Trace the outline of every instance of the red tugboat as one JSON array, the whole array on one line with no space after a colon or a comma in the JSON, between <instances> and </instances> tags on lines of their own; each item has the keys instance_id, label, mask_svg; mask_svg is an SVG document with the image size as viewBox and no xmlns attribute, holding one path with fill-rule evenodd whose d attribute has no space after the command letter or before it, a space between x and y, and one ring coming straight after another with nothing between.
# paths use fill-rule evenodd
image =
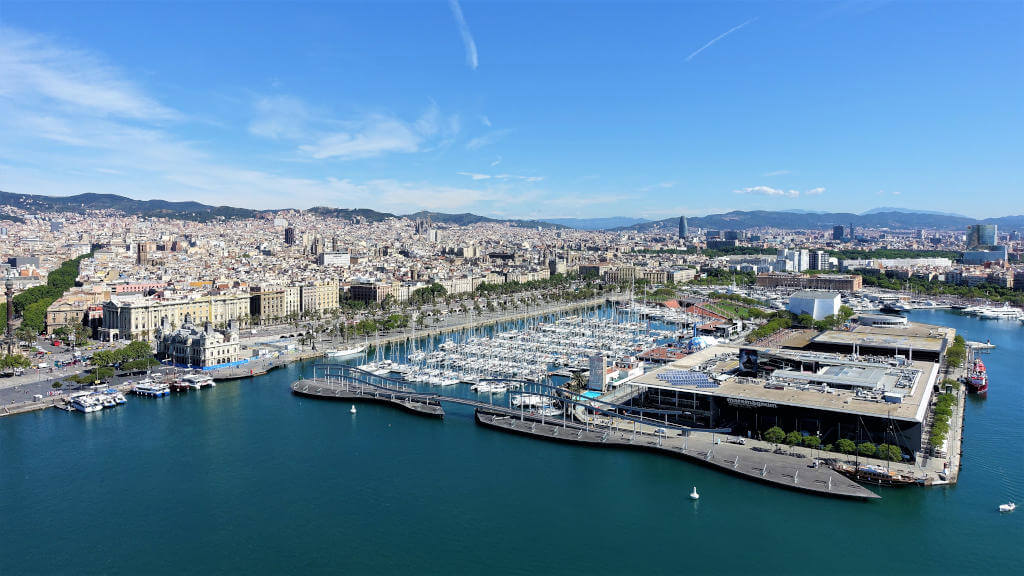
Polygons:
<instances>
[{"instance_id":1,"label":"red tugboat","mask_svg":"<svg viewBox=\"0 0 1024 576\"><path fill-rule=\"evenodd\" d=\"M984 364L980 358L974 360L972 367L968 370L967 381L970 391L979 394L986 394L988 390L988 379L986 369Z\"/></svg>"}]
</instances>

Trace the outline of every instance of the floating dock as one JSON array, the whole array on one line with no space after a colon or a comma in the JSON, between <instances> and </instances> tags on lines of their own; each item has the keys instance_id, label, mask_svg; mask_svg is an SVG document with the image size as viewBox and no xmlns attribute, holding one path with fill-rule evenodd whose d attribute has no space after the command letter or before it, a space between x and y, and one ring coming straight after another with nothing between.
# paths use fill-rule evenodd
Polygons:
<instances>
[{"instance_id":1,"label":"floating dock","mask_svg":"<svg viewBox=\"0 0 1024 576\"><path fill-rule=\"evenodd\" d=\"M435 417L444 418L444 409L433 395L420 393L410 390L390 390L368 384L351 381L328 381L320 378L300 380L292 384L291 389L295 395L312 398L347 401L367 401L391 405L412 413Z\"/></svg>"}]
</instances>

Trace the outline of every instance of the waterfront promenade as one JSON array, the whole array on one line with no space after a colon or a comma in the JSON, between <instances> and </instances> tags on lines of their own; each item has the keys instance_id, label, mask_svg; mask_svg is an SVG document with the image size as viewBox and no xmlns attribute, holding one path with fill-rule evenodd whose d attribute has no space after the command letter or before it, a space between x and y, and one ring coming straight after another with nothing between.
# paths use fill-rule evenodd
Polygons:
<instances>
[{"instance_id":1,"label":"waterfront promenade","mask_svg":"<svg viewBox=\"0 0 1024 576\"><path fill-rule=\"evenodd\" d=\"M635 417L607 415L601 418L576 418L544 416L525 409L472 399L418 391L349 367L329 378L302 379L292 384L292 392L298 396L328 400L363 401L385 404L413 413L436 417L444 417L443 403L459 404L475 409L475 420L483 426L542 439L593 447L609 447L646 450L679 457L749 479L795 490L829 496L862 499L878 498L876 494L799 452L779 452L723 441L736 438L718 433L685 429Z\"/></svg>"},{"instance_id":2,"label":"waterfront promenade","mask_svg":"<svg viewBox=\"0 0 1024 576\"><path fill-rule=\"evenodd\" d=\"M595 447L634 448L680 457L749 479L789 489L826 496L871 500L880 496L823 465L815 466L813 459L800 458L785 454L752 451L749 447L722 442L728 436L690 431L684 434L656 434L653 429L639 427L634 431L621 427L586 427L578 423L548 420L542 423L537 417L521 418L505 413L478 408L475 421L487 427L541 439Z\"/></svg>"}]
</instances>

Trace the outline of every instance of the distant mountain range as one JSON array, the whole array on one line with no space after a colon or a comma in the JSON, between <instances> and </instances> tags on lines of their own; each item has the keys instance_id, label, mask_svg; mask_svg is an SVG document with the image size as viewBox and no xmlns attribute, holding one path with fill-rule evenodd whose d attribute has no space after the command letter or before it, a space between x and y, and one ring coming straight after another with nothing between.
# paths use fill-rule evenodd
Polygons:
<instances>
[{"instance_id":1,"label":"distant mountain range","mask_svg":"<svg viewBox=\"0 0 1024 576\"><path fill-rule=\"evenodd\" d=\"M541 219L541 221L549 223L582 230L604 230L631 226L645 223L649 221L643 218L623 217L605 217L601 218L555 218Z\"/></svg>"},{"instance_id":2,"label":"distant mountain range","mask_svg":"<svg viewBox=\"0 0 1024 576\"><path fill-rule=\"evenodd\" d=\"M116 210L127 214L148 217L163 217L183 220L204 221L220 218L229 219L249 218L258 216L260 212L255 210L222 206L216 207L190 201L184 202L173 202L161 200L137 200L117 195L88 193L71 196L48 196L12 193L0 191L0 204L13 206L31 213L58 211L102 210L107 209Z\"/></svg>"},{"instance_id":3,"label":"distant mountain range","mask_svg":"<svg viewBox=\"0 0 1024 576\"><path fill-rule=\"evenodd\" d=\"M947 212L936 211L895 207L877 207L861 213L861 215L867 215L879 213L893 212L927 214L931 215L950 216L965 218L967 217L960 214Z\"/></svg>"},{"instance_id":4,"label":"distant mountain range","mask_svg":"<svg viewBox=\"0 0 1024 576\"><path fill-rule=\"evenodd\" d=\"M14 206L30 213L93 210L115 210L126 214L147 217L161 217L173 219L204 222L219 219L226 220L256 218L279 210L257 210L224 206L212 206L193 201L175 202L160 200L137 200L117 195L88 193L71 196L49 196L13 193L0 191L0 205ZM507 222L516 226L564 227L552 223L533 220L497 219L468 213L454 214L421 211L404 217L428 219L434 222L458 225L466 225L481 222ZM324 216L352 220L358 217L371 222L377 222L400 216L370 209L353 209L326 207L314 207L307 211ZM20 221L20 218L0 214L0 219Z\"/></svg>"},{"instance_id":5,"label":"distant mountain range","mask_svg":"<svg viewBox=\"0 0 1024 576\"><path fill-rule=\"evenodd\" d=\"M967 225L981 223L998 225L1001 231L1024 230L1024 215L1008 216L996 218L976 219L958 215L924 212L912 212L901 209L893 209L889 211L869 211L862 214L777 211L734 211L722 214L714 214L702 217L688 217L688 225L692 228L740 230L763 227L786 229L827 229L837 225L873 228L964 230ZM678 217L634 225L618 229L646 231L659 228L667 228L674 231L678 229Z\"/></svg>"},{"instance_id":6,"label":"distant mountain range","mask_svg":"<svg viewBox=\"0 0 1024 576\"><path fill-rule=\"evenodd\" d=\"M898 208L881 207L860 214L794 211L739 211L688 218L690 228L719 229L747 229L763 227L786 229L827 229L837 225L875 228L964 230L967 225L978 223L997 224L1003 231L1024 230L1024 215L990 218L979 220L956 214ZM212 206L193 201L137 200L117 195L88 193L71 196L48 196L0 192L0 205L13 206L30 213L111 209L130 215L157 217L204 222L217 219L227 220L260 217L279 210L257 210L225 206ZM412 219L421 218L444 224L465 225L483 222L500 222L522 227L571 228L586 230L678 230L678 216L656 221L627 217L588 218L553 218L536 220L500 219L468 213L454 214L423 211L403 216ZM374 222L401 216L369 209L314 207L307 211L324 216L350 220L357 217ZM16 217L0 215L0 220L21 220Z\"/></svg>"}]
</instances>

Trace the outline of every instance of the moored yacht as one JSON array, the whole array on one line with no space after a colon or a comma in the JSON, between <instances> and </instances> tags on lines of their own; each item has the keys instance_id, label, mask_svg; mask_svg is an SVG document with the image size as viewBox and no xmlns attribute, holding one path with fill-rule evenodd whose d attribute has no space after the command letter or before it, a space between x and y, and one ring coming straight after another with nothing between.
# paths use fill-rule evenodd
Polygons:
<instances>
[{"instance_id":1,"label":"moored yacht","mask_svg":"<svg viewBox=\"0 0 1024 576\"><path fill-rule=\"evenodd\" d=\"M330 358L343 358L355 356L362 353L366 350L366 345L361 345L356 347L327 351L324 355Z\"/></svg>"}]
</instances>

